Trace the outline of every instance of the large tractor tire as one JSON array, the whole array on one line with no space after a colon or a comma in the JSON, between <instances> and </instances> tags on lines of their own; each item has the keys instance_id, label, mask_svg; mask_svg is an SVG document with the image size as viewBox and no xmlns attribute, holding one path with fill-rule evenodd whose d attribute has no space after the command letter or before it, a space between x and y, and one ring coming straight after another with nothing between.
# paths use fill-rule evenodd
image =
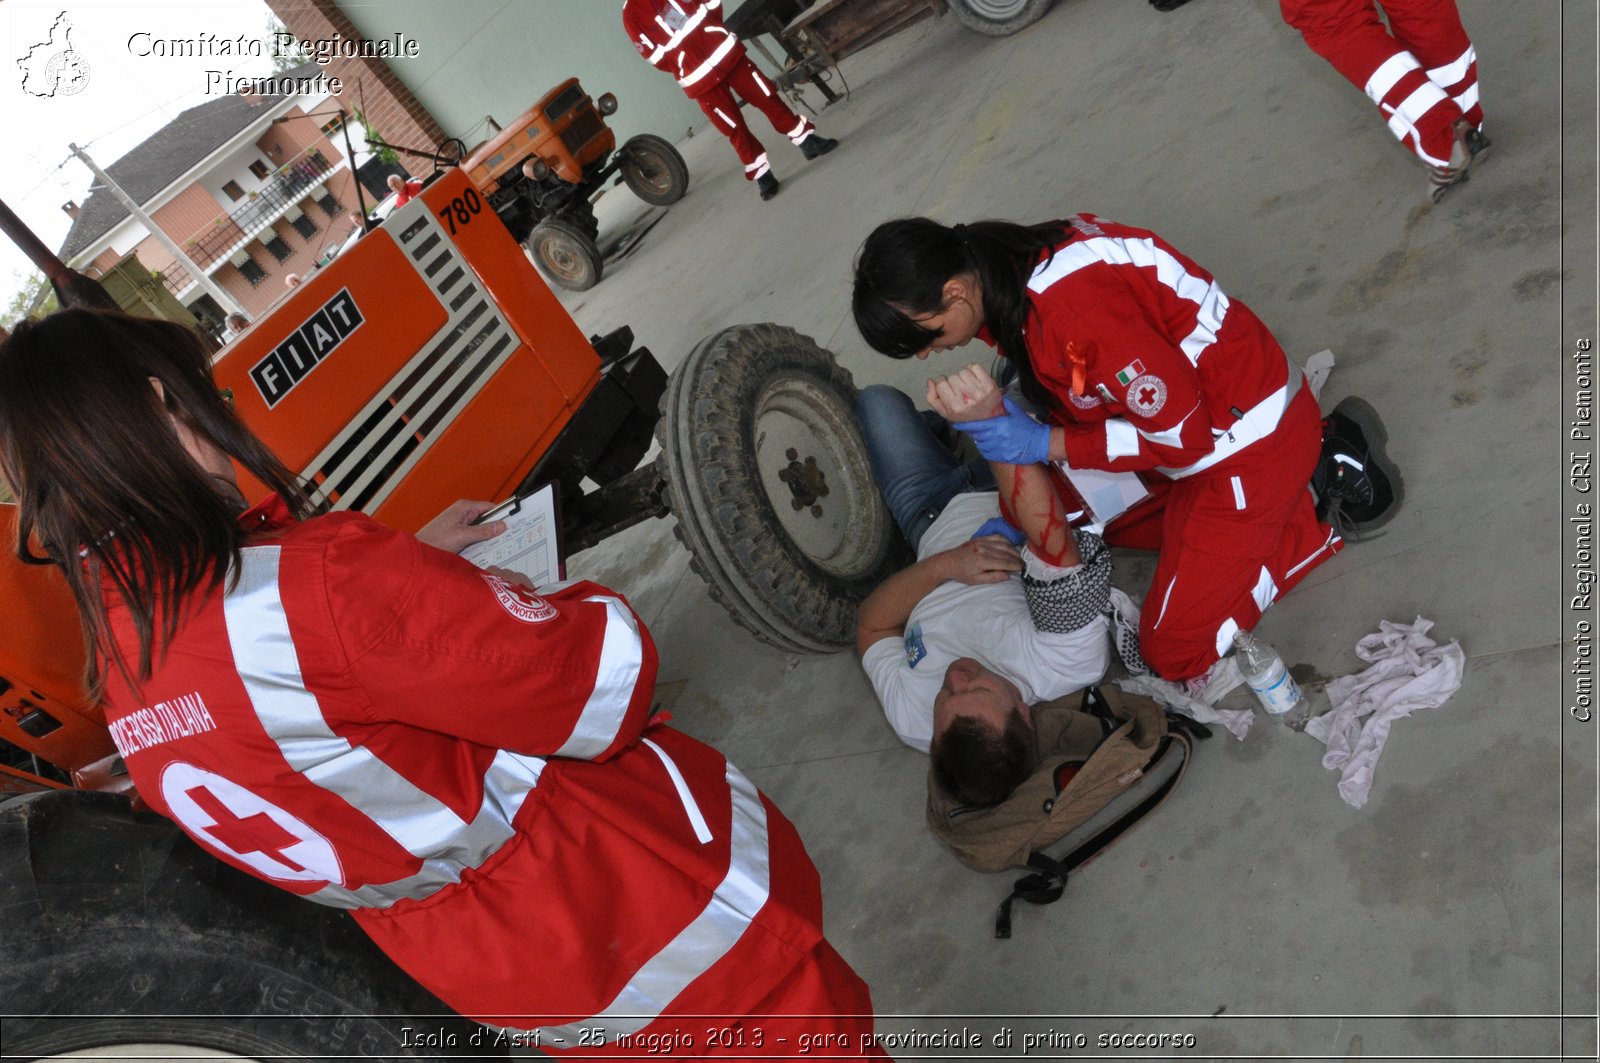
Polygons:
<instances>
[{"instance_id":1,"label":"large tractor tire","mask_svg":"<svg viewBox=\"0 0 1600 1063\"><path fill-rule=\"evenodd\" d=\"M849 373L811 339L775 324L730 327L705 339L669 379L657 432L662 448L657 467L666 483L679 538L691 552L693 566L736 622L770 644L790 652L827 653L853 644L856 606L879 583L909 559L909 551L877 492L853 409L856 392Z\"/></svg>"},{"instance_id":2,"label":"large tractor tire","mask_svg":"<svg viewBox=\"0 0 1600 1063\"><path fill-rule=\"evenodd\" d=\"M359 1058L406 1059L489 1050L470 1041L483 1028L454 1014L385 958L344 912L301 900L214 860L160 816L134 813L125 797L67 790L23 797L0 804L0 906L0 1000L4 1000L3 1049L6 1059L35 1059L75 1052L95 1058L161 1058L192 1055L201 1048L233 1058ZM433 1038L433 1047L402 1045Z\"/></svg>"},{"instance_id":3,"label":"large tractor tire","mask_svg":"<svg viewBox=\"0 0 1600 1063\"><path fill-rule=\"evenodd\" d=\"M1001 37L1015 34L1041 18L1054 0L948 0L950 9L957 19L968 29L987 36Z\"/></svg>"},{"instance_id":4,"label":"large tractor tire","mask_svg":"<svg viewBox=\"0 0 1600 1063\"><path fill-rule=\"evenodd\" d=\"M565 289L576 291L588 290L598 283L603 273L603 260L595 241L580 224L561 217L547 217L535 225L526 242L526 246L537 266L552 282Z\"/></svg>"},{"instance_id":5,"label":"large tractor tire","mask_svg":"<svg viewBox=\"0 0 1600 1063\"><path fill-rule=\"evenodd\" d=\"M620 169L625 183L642 201L655 206L668 206L682 199L688 189L689 173L685 160L672 144L660 137L650 134L639 134L626 141L621 152L623 159Z\"/></svg>"}]
</instances>

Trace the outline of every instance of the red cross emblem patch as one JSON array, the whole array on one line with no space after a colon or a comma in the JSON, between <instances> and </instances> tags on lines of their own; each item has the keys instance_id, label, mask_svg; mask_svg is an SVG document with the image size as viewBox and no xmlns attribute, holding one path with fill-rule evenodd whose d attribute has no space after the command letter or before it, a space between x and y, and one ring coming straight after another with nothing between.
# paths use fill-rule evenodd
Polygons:
<instances>
[{"instance_id":1,"label":"red cross emblem patch","mask_svg":"<svg viewBox=\"0 0 1600 1063\"><path fill-rule=\"evenodd\" d=\"M1125 402L1130 411L1144 417L1152 417L1164 407L1167 397L1167 387L1162 379L1150 373L1136 378L1128 386Z\"/></svg>"},{"instance_id":2,"label":"red cross emblem patch","mask_svg":"<svg viewBox=\"0 0 1600 1063\"><path fill-rule=\"evenodd\" d=\"M184 762L172 762L162 772L160 790L174 818L185 831L224 855L273 880L343 884L342 868L332 845L323 835L301 819L229 779Z\"/></svg>"}]
</instances>

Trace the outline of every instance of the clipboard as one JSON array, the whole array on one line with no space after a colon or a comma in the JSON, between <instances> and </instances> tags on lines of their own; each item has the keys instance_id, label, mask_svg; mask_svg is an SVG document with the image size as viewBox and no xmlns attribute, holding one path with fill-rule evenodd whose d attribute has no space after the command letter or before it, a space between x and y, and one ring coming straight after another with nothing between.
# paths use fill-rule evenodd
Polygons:
<instances>
[{"instance_id":1,"label":"clipboard","mask_svg":"<svg viewBox=\"0 0 1600 1063\"><path fill-rule=\"evenodd\" d=\"M473 544L460 552L460 556L480 567L495 567L518 573L536 588L566 579L560 499L557 481L551 481L527 494L510 498L484 513L475 523L482 524L504 519L508 526L506 531L492 539Z\"/></svg>"}]
</instances>

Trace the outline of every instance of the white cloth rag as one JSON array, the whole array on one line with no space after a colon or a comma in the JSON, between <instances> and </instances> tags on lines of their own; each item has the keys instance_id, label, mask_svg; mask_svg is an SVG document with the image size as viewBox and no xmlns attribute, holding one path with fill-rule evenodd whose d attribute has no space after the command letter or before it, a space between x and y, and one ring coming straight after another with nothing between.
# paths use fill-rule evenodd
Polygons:
<instances>
[{"instance_id":1,"label":"white cloth rag","mask_svg":"<svg viewBox=\"0 0 1600 1063\"><path fill-rule=\"evenodd\" d=\"M1184 685L1167 681L1151 673L1132 674L1114 681L1114 685L1127 692L1147 696L1201 723L1219 723L1240 740L1245 737L1253 718L1251 710L1216 709L1214 703L1243 681L1231 656L1217 661L1207 674L1204 691L1199 699L1190 695ZM1110 589L1110 607L1114 627L1129 632L1138 633L1140 608L1119 588Z\"/></svg>"},{"instance_id":2,"label":"white cloth rag","mask_svg":"<svg viewBox=\"0 0 1600 1063\"><path fill-rule=\"evenodd\" d=\"M1461 687L1465 658L1457 640L1442 647L1426 635L1434 623L1420 616L1411 625L1381 621L1379 632L1362 637L1354 649L1360 658L1373 663L1366 671L1332 680L1326 689L1332 706L1328 712L1311 720L1304 729L1328 747L1322 761L1324 768L1340 770L1339 794L1351 807L1362 808L1370 792L1376 765L1385 745L1393 721L1408 716L1415 709L1437 707Z\"/></svg>"}]
</instances>

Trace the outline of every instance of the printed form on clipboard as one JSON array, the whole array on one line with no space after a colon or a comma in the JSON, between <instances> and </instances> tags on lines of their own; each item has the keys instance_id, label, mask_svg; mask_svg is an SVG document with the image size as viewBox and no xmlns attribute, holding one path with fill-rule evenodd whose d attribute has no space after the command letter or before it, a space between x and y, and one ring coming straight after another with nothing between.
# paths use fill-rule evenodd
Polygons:
<instances>
[{"instance_id":1,"label":"printed form on clipboard","mask_svg":"<svg viewBox=\"0 0 1600 1063\"><path fill-rule=\"evenodd\" d=\"M494 538L471 545L460 552L460 556L482 568L498 568L517 573L525 578L536 588L565 579L565 572L561 552L561 525L556 484L552 482L527 495L510 499L485 513L477 523L506 520L508 530Z\"/></svg>"},{"instance_id":2,"label":"printed form on clipboard","mask_svg":"<svg viewBox=\"0 0 1600 1063\"><path fill-rule=\"evenodd\" d=\"M1134 472L1116 472L1072 468L1065 460L1052 463L1068 481L1084 505L1086 511L1068 515L1068 522L1075 525L1081 523L1086 529L1097 533L1118 516L1149 497L1148 488Z\"/></svg>"}]
</instances>

